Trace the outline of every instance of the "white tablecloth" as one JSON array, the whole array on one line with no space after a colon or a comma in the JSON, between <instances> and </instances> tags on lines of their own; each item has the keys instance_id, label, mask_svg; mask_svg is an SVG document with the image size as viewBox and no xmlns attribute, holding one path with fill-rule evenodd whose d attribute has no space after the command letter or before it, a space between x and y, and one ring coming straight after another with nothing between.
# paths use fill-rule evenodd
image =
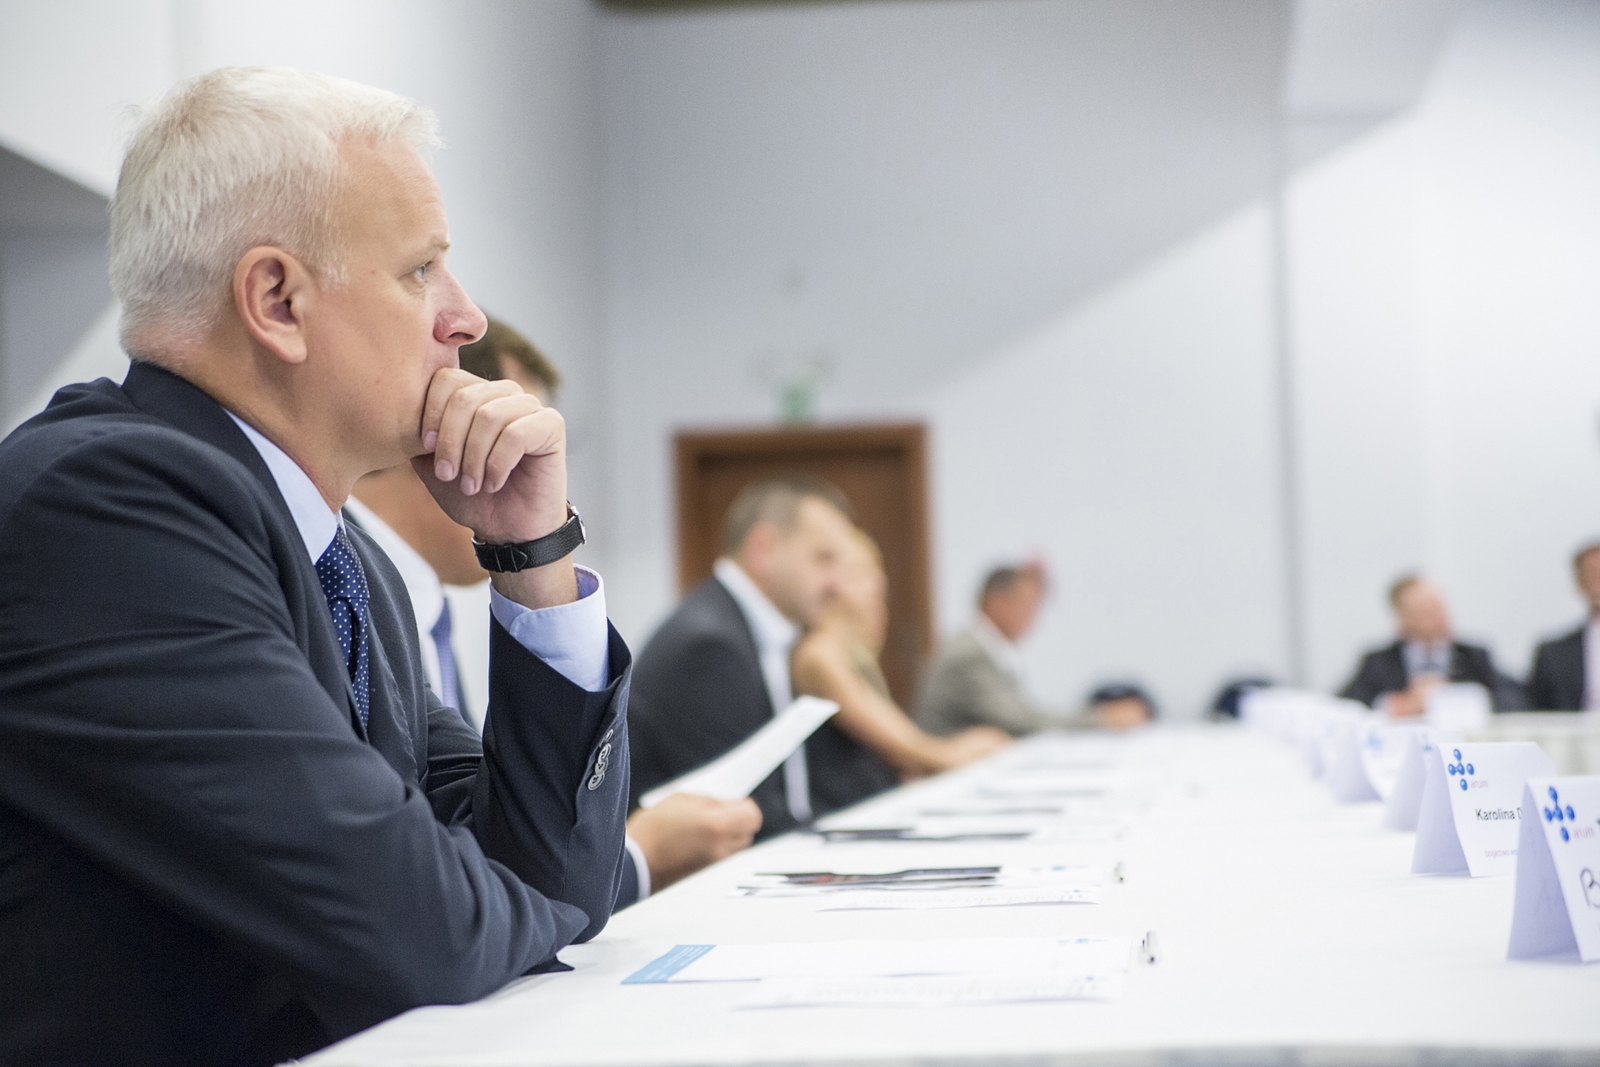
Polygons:
<instances>
[{"instance_id":1,"label":"white tablecloth","mask_svg":"<svg viewBox=\"0 0 1600 1067\"><path fill-rule=\"evenodd\" d=\"M1506 961L1514 880L1410 875L1412 835L1381 830L1379 804L1337 806L1287 745L1234 726L1156 728L1125 740L1041 738L965 771L898 790L868 804L886 818L937 800L971 795L977 783L1018 781L1031 758L1074 744L1112 760L1126 779L1117 795L1122 836L1104 844L823 844L814 836L788 835L740 855L617 915L597 941L562 953L576 972L527 978L472 1006L419 1008L307 1060L315 1065L709 1064L1023 1058L1055 1063L1600 1063L1600 965ZM745 990L736 985L628 985L620 980L674 944L840 939L1143 934L1156 931L1163 957L1153 966L1136 962L1120 1000L928 1009L737 1009ZM1066 862L1123 863L1127 881L1107 886L1103 904L902 912L817 912L807 900L732 898L729 890L754 871L830 869L834 866Z\"/></svg>"}]
</instances>

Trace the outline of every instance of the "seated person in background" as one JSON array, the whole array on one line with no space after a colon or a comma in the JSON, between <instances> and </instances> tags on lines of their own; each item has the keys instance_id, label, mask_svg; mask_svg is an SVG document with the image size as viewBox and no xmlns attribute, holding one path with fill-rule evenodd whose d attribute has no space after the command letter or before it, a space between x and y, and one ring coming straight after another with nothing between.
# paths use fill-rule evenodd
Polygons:
<instances>
[{"instance_id":1,"label":"seated person in background","mask_svg":"<svg viewBox=\"0 0 1600 1067\"><path fill-rule=\"evenodd\" d=\"M1047 588L1043 564L1034 562L997 568L984 579L978 599L978 611L972 623L947 641L924 682L916 713L918 724L932 734L946 736L975 725L992 726L1017 737L1060 725L1030 701L1023 689L1021 655L1018 644L1033 626Z\"/></svg>"},{"instance_id":2,"label":"seated person in background","mask_svg":"<svg viewBox=\"0 0 1600 1067\"><path fill-rule=\"evenodd\" d=\"M474 553L471 530L450 520L408 462L359 479L345 509L396 564L412 601L430 684L448 704L465 705L449 610L441 584L469 585L489 578ZM727 801L687 794L673 794L652 808L635 810L627 819L625 843L628 853L616 907L625 907L749 845L760 825L760 811L750 800ZM514 329L490 317L483 338L460 349L462 367L494 373L498 379L510 379L543 402L551 402L560 379L553 365ZM486 724L481 715L468 719L481 734Z\"/></svg>"},{"instance_id":3,"label":"seated person in background","mask_svg":"<svg viewBox=\"0 0 1600 1067\"><path fill-rule=\"evenodd\" d=\"M1124 731L1138 728L1154 721L1157 716L1156 705L1147 692L1137 685L1120 683L1101 686L1094 690L1088 698L1084 726L1113 731Z\"/></svg>"},{"instance_id":4,"label":"seated person in background","mask_svg":"<svg viewBox=\"0 0 1600 1067\"><path fill-rule=\"evenodd\" d=\"M1541 643L1536 650L1527 688L1527 704L1532 710L1571 711L1600 708L1600 640L1600 542L1587 544L1574 555L1573 564L1576 585L1588 604L1589 617L1586 623L1565 636Z\"/></svg>"},{"instance_id":5,"label":"seated person in background","mask_svg":"<svg viewBox=\"0 0 1600 1067\"><path fill-rule=\"evenodd\" d=\"M971 727L948 737L935 737L918 728L894 702L879 663L888 625L887 582L877 545L863 531L855 529L842 556L838 593L791 654L791 668L795 691L836 701L841 710L809 740L807 755L812 795L817 814L847 806L897 783L962 766L1011 743L1010 735L988 726Z\"/></svg>"},{"instance_id":6,"label":"seated person in background","mask_svg":"<svg viewBox=\"0 0 1600 1067\"><path fill-rule=\"evenodd\" d=\"M1424 714L1428 692L1443 683L1470 682L1485 687L1497 712L1521 706L1519 688L1495 669L1489 651L1484 648L1455 641L1449 616L1441 594L1430 581L1417 575L1407 575L1394 582L1387 595L1397 621L1398 640L1385 647L1365 654L1355 674L1338 695L1367 704L1399 718Z\"/></svg>"},{"instance_id":7,"label":"seated person in background","mask_svg":"<svg viewBox=\"0 0 1600 1067\"><path fill-rule=\"evenodd\" d=\"M815 624L838 588L840 559L853 529L846 500L835 487L814 478L790 475L759 480L743 489L728 510L723 529L724 556L715 562L713 575L692 590L652 637L637 661L631 698L630 745L634 747L634 797L725 754L758 730L792 702L790 655L802 627ZM808 823L813 816L806 746L802 746L751 794L762 812L764 837Z\"/></svg>"}]
</instances>

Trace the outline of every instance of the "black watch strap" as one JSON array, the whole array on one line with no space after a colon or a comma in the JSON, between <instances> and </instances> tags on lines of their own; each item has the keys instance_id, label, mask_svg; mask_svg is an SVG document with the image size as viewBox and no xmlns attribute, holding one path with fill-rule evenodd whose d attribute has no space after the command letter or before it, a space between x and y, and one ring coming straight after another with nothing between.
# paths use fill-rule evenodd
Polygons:
<instances>
[{"instance_id":1,"label":"black watch strap","mask_svg":"<svg viewBox=\"0 0 1600 1067\"><path fill-rule=\"evenodd\" d=\"M549 534L531 541L505 544L487 544L474 538L473 545L480 564L488 571L500 573L515 572L550 564L566 557L586 541L586 533L579 512L568 502L568 519L561 527Z\"/></svg>"}]
</instances>

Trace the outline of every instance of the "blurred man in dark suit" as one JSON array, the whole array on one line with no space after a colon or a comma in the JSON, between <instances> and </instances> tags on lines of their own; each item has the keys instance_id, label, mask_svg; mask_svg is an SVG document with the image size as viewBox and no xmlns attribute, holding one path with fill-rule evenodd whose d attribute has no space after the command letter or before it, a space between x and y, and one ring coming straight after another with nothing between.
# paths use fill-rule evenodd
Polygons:
<instances>
[{"instance_id":1,"label":"blurred man in dark suit","mask_svg":"<svg viewBox=\"0 0 1600 1067\"><path fill-rule=\"evenodd\" d=\"M1407 575L1394 582L1387 595L1396 618L1398 639L1389 646L1367 653L1340 694L1398 717L1420 716L1425 711L1428 694L1441 683L1474 682L1488 690L1495 711L1511 710L1521 706L1520 687L1497 671L1486 648L1456 641L1444 599L1434 584L1419 575Z\"/></svg>"},{"instance_id":2,"label":"blurred man in dark suit","mask_svg":"<svg viewBox=\"0 0 1600 1067\"><path fill-rule=\"evenodd\" d=\"M828 483L801 475L762 479L745 488L730 507L723 530L723 553L712 575L691 591L645 646L636 667L631 718L635 797L728 752L762 727L793 700L790 655L803 627L815 622L834 596L841 578L841 562L853 530L845 498ZM762 811L764 836L808 823L814 815L806 745L799 749L751 794ZM829 741L856 744L842 736Z\"/></svg>"},{"instance_id":3,"label":"blurred man in dark suit","mask_svg":"<svg viewBox=\"0 0 1600 1067\"><path fill-rule=\"evenodd\" d=\"M1527 688L1527 703L1532 710L1571 711L1600 708L1600 639L1600 542L1592 542L1579 550L1573 557L1574 578L1579 591L1588 604L1589 617L1585 624L1564 636L1541 643L1536 650Z\"/></svg>"}]
</instances>

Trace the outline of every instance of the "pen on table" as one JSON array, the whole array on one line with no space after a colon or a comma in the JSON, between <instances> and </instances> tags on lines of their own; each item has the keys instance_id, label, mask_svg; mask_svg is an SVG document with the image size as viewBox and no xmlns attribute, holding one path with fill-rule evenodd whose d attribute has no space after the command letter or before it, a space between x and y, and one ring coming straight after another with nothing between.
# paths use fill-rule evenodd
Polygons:
<instances>
[{"instance_id":1,"label":"pen on table","mask_svg":"<svg viewBox=\"0 0 1600 1067\"><path fill-rule=\"evenodd\" d=\"M1140 944L1140 952L1142 957L1147 964L1154 964L1159 962L1160 956L1159 948L1155 931L1149 930Z\"/></svg>"}]
</instances>

